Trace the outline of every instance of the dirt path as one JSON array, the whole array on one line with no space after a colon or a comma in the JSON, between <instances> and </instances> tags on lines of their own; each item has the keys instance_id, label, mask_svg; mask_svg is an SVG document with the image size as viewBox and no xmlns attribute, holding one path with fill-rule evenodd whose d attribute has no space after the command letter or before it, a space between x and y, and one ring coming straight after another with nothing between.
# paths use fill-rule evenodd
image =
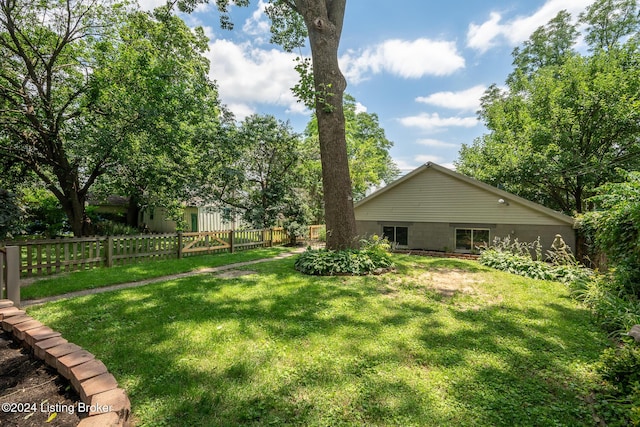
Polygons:
<instances>
[{"instance_id":1,"label":"dirt path","mask_svg":"<svg viewBox=\"0 0 640 427\"><path fill-rule=\"evenodd\" d=\"M292 251L274 256L274 257L225 265L223 266L202 269L194 271L159 277L138 281L79 291L48 297L30 300L25 300L21 302L21 308L37 305L60 300L124 289L142 286L153 283L156 283L204 274L212 274L242 267L290 257L303 252L306 248L297 248Z\"/></svg>"}]
</instances>

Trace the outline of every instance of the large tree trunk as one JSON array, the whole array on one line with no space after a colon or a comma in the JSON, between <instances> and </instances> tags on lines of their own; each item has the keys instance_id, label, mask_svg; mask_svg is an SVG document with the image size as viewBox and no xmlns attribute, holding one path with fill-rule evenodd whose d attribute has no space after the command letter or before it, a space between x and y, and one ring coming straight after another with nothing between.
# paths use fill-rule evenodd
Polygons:
<instances>
[{"instance_id":1,"label":"large tree trunk","mask_svg":"<svg viewBox=\"0 0 640 427\"><path fill-rule=\"evenodd\" d=\"M66 190L63 198L58 197L58 198L67 216L69 223L69 225L75 237L79 237L90 234L90 224L85 213L85 197L77 192Z\"/></svg>"},{"instance_id":2,"label":"large tree trunk","mask_svg":"<svg viewBox=\"0 0 640 427\"><path fill-rule=\"evenodd\" d=\"M357 247L357 236L351 184L345 135L345 120L343 112L343 94L346 87L346 81L339 68L338 61L338 49L342 28L346 0L306 1L298 0L297 6L305 21L308 31L312 55L314 80L316 95L316 112L318 123L325 207L325 214L327 234L327 248L337 250Z\"/></svg>"},{"instance_id":3,"label":"large tree trunk","mask_svg":"<svg viewBox=\"0 0 640 427\"><path fill-rule=\"evenodd\" d=\"M127 207L126 222L129 227L137 228L138 227L140 211L139 202L140 199L136 193L136 195L131 194L129 197L128 205Z\"/></svg>"}]
</instances>

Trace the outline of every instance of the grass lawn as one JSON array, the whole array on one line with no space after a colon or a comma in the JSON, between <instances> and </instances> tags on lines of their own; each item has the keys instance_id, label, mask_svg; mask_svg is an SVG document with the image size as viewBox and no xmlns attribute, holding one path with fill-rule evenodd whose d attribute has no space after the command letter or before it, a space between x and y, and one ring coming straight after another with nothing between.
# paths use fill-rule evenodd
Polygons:
<instances>
[{"instance_id":1,"label":"grass lawn","mask_svg":"<svg viewBox=\"0 0 640 427\"><path fill-rule=\"evenodd\" d=\"M148 279L175 274L199 270L200 269L272 257L293 249L284 247L273 247L269 248L249 250L233 253L224 253L208 255L192 256L181 259L174 259L143 262L109 268L103 267L61 274L54 277L40 279L21 289L21 299L26 300L58 295L71 292Z\"/></svg>"},{"instance_id":2,"label":"grass lawn","mask_svg":"<svg viewBox=\"0 0 640 427\"><path fill-rule=\"evenodd\" d=\"M474 262L394 255L399 272L372 277L305 277L293 270L293 258L246 267L258 273L232 279L198 276L48 304L28 309L29 313L102 359L129 394L138 426L162 426L308 425L315 426L366 425L563 426L594 425L591 409L584 399L597 380L592 367L608 341L591 321L589 313L570 299L564 286L493 271Z\"/></svg>"}]
</instances>

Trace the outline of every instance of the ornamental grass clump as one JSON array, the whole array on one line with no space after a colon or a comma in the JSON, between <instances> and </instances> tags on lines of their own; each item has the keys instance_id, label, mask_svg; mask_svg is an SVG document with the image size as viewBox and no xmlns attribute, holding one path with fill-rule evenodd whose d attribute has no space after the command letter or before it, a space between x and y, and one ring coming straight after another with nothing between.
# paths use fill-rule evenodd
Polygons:
<instances>
[{"instance_id":1,"label":"ornamental grass clump","mask_svg":"<svg viewBox=\"0 0 640 427\"><path fill-rule=\"evenodd\" d=\"M325 276L340 275L357 275L380 274L395 268L390 256L391 244L385 239L375 235L368 239L361 240L360 245L361 249L353 249L337 251L324 249L313 249L309 248L296 259L295 268L304 274Z\"/></svg>"}]
</instances>

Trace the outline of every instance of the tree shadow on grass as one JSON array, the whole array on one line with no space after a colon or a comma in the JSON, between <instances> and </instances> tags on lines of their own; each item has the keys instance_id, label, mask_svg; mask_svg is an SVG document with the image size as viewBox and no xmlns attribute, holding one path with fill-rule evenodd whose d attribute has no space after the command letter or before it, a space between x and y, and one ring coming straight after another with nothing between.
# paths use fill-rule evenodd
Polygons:
<instances>
[{"instance_id":1,"label":"tree shadow on grass","mask_svg":"<svg viewBox=\"0 0 640 427\"><path fill-rule=\"evenodd\" d=\"M542 309L491 306L475 311L453 311L454 317L467 328L451 332L428 330L421 338L426 348L437 347L437 351L429 359L432 364L450 366L457 365L458 371L465 374L455 378L447 389L447 394L474 413L478 425L593 425L592 410L584 400L592 383L582 375L584 366L594 363L606 343L602 332L590 323L590 315L586 310L558 304L544 304Z\"/></svg>"},{"instance_id":2,"label":"tree shadow on grass","mask_svg":"<svg viewBox=\"0 0 640 427\"><path fill-rule=\"evenodd\" d=\"M291 268L292 260L259 266L260 275L227 280L202 276L56 303L44 307L57 313L51 326L100 357L129 392L135 413L146 425L205 425L444 425L448 424L513 425L582 424L587 412L576 391L584 385L571 365L591 362L601 346L594 333L591 345L575 334L576 328L589 317L584 311L554 303L525 309L495 305L464 311L450 304L429 300L382 298L378 278L303 278ZM456 321L455 328L445 323L439 315L443 310ZM548 323L532 320L549 317Z\"/></svg>"}]
</instances>

